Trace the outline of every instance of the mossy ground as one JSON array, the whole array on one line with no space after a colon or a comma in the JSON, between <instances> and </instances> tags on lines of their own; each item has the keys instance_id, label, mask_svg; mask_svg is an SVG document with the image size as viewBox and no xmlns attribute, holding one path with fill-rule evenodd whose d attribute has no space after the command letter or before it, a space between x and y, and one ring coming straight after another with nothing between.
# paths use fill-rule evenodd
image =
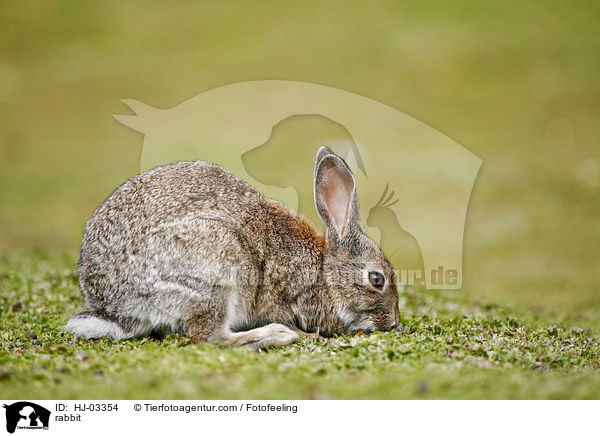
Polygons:
<instances>
[{"instance_id":1,"label":"mossy ground","mask_svg":"<svg viewBox=\"0 0 600 436\"><path fill-rule=\"evenodd\" d=\"M348 398L600 398L600 338L595 332L541 317L538 313L505 308L468 297L468 292L401 291L402 327L392 332L321 339L307 338L285 348L253 352L245 348L230 349L210 344L193 345L185 336L172 335L161 341L149 338L119 342L107 339L88 341L79 339L61 329L68 317L80 309L82 304L74 269L75 258L40 258L23 262L5 260L0 267L1 308L0 397L7 398L215 398L315 399ZM11 305L18 300L23 304L21 310L14 312ZM38 339L27 336L31 331Z\"/></svg>"}]
</instances>

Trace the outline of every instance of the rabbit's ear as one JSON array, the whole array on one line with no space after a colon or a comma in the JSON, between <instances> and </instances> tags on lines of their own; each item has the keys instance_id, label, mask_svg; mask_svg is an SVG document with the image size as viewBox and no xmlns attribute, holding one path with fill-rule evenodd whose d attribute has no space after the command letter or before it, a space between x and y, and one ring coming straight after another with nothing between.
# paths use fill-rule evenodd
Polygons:
<instances>
[{"instance_id":1,"label":"rabbit's ear","mask_svg":"<svg viewBox=\"0 0 600 436\"><path fill-rule=\"evenodd\" d=\"M316 209L325 226L328 242L332 245L336 245L348 232L352 226L360 220L358 202L356 196L356 186L354 176L345 162L330 151L322 157L316 163L314 183L314 192ZM322 152L323 146L317 155L317 160Z\"/></svg>"},{"instance_id":2,"label":"rabbit's ear","mask_svg":"<svg viewBox=\"0 0 600 436\"><path fill-rule=\"evenodd\" d=\"M314 173L315 187L316 185L316 181L317 171L319 168L319 164L320 162L323 158L324 157L328 155L334 155L333 151L328 147L324 146L320 147L316 154ZM315 200L316 198L316 189L315 191Z\"/></svg>"},{"instance_id":3,"label":"rabbit's ear","mask_svg":"<svg viewBox=\"0 0 600 436\"><path fill-rule=\"evenodd\" d=\"M319 163L322 159L324 157L327 155L334 154L332 150L329 147L323 146L321 147L320 147L318 151L317 151L315 163L315 173L316 171Z\"/></svg>"}]
</instances>

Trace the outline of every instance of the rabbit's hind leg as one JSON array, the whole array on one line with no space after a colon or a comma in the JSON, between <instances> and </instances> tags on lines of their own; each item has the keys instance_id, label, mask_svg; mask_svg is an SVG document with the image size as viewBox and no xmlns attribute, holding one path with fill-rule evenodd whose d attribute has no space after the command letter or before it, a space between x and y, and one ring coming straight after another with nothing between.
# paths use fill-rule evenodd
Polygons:
<instances>
[{"instance_id":1,"label":"rabbit's hind leg","mask_svg":"<svg viewBox=\"0 0 600 436\"><path fill-rule=\"evenodd\" d=\"M235 332L231 330L223 325L223 317L215 317L213 313L207 313L201 315L197 315L187 321L187 335L191 338L192 342L197 343L207 341L223 345L232 347L245 345L256 350L271 347L276 347L288 345L298 340L300 336L298 333L281 324L275 323L245 331Z\"/></svg>"},{"instance_id":2,"label":"rabbit's hind leg","mask_svg":"<svg viewBox=\"0 0 600 436\"><path fill-rule=\"evenodd\" d=\"M213 294L214 300L210 306L196 306L193 316L188 318L186 322L187 335L196 343L207 341L230 347L246 345L251 348L256 349L289 345L299 339L299 333L282 324L274 323L248 330L238 331L236 326L248 324L248 316L251 299L247 298L242 298L238 295L252 295L250 288L238 294L233 285L230 291L222 288Z\"/></svg>"}]
</instances>

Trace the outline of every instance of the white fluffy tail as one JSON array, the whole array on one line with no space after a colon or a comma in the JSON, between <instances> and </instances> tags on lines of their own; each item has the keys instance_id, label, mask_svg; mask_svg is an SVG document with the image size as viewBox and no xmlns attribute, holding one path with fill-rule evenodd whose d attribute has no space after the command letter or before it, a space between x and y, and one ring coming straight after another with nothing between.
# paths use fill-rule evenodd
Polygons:
<instances>
[{"instance_id":1,"label":"white fluffy tail","mask_svg":"<svg viewBox=\"0 0 600 436\"><path fill-rule=\"evenodd\" d=\"M117 322L107 319L107 317L94 311L86 311L73 316L67 323L65 328L80 337L87 339L106 337L110 337L116 339L125 339L131 337L131 334L127 334Z\"/></svg>"}]
</instances>

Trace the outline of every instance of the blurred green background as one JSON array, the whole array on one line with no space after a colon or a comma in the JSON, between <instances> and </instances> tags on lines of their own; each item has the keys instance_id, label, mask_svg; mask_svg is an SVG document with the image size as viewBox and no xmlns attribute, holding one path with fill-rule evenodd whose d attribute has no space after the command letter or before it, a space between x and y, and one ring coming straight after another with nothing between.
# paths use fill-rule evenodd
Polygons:
<instances>
[{"instance_id":1,"label":"blurred green background","mask_svg":"<svg viewBox=\"0 0 600 436\"><path fill-rule=\"evenodd\" d=\"M600 56L600 2L538 2L408 2L386 1L365 2L317 1L287 2L218 2L20 1L4 0L0 6L0 251L3 256L68 255L75 261L85 222L100 202L119 184L137 172L143 137L116 122L110 114L128 112L119 99L134 98L160 108L169 108L205 90L238 81L280 79L314 82L361 94L397 108L441 131L481 157L484 161L471 200L465 232L463 291L508 305L525 305L549 316L559 314L596 330L600 325L600 294L598 287L600 232L599 172Z\"/></svg>"}]
</instances>

